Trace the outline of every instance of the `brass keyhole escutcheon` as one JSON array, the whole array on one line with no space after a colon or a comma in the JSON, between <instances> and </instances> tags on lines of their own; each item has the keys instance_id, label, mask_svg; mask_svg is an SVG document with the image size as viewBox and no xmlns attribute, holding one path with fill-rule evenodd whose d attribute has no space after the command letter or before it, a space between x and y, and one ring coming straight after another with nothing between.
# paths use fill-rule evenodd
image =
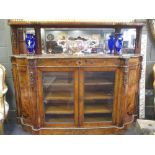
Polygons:
<instances>
[{"instance_id":1,"label":"brass keyhole escutcheon","mask_svg":"<svg viewBox=\"0 0 155 155\"><path fill-rule=\"evenodd\" d=\"M77 63L77 65L82 65L82 64L81 60L78 60Z\"/></svg>"}]
</instances>

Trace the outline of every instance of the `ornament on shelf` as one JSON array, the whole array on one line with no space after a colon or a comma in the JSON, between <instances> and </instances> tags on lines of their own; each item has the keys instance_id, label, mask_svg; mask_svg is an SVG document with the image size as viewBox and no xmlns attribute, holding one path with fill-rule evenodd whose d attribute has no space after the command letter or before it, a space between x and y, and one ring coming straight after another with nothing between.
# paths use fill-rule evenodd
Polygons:
<instances>
[{"instance_id":1,"label":"ornament on shelf","mask_svg":"<svg viewBox=\"0 0 155 155\"><path fill-rule=\"evenodd\" d=\"M114 53L115 41L115 36L114 35L110 35L108 41L108 47L110 51L110 54L113 54Z\"/></svg>"},{"instance_id":2,"label":"ornament on shelf","mask_svg":"<svg viewBox=\"0 0 155 155\"><path fill-rule=\"evenodd\" d=\"M26 41L25 39L27 49L30 55L31 54L35 54L36 41L35 36L34 34L26 34Z\"/></svg>"}]
</instances>

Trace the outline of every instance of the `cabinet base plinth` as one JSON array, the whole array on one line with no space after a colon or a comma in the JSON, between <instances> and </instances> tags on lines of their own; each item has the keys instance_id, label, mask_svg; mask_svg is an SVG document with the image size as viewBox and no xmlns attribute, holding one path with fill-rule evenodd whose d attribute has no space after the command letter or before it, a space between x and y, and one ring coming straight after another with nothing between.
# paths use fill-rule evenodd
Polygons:
<instances>
[{"instance_id":1,"label":"cabinet base plinth","mask_svg":"<svg viewBox=\"0 0 155 155\"><path fill-rule=\"evenodd\" d=\"M31 134L44 135L94 135L111 134L123 134L123 133L127 128L131 127L132 124L134 120L131 121L123 125L122 127L112 126L98 127L82 128L78 127L80 128L46 128L34 129L32 126L24 124L22 122L20 123L25 131L28 132L33 133Z\"/></svg>"}]
</instances>

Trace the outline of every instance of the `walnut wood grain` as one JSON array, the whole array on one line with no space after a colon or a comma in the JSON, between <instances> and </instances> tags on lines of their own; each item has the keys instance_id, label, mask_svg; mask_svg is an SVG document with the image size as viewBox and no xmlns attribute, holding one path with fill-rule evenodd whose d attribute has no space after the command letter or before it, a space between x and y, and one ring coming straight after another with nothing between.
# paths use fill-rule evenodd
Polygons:
<instances>
[{"instance_id":1,"label":"walnut wood grain","mask_svg":"<svg viewBox=\"0 0 155 155\"><path fill-rule=\"evenodd\" d=\"M71 20L67 21L35 21L13 20L8 20L11 27L12 45L13 56L11 57L16 98L18 120L22 124L23 128L35 134L114 134L118 133L127 127L133 122L137 104L137 100L139 89L139 84L142 58L139 54L127 55L110 55L106 54L100 55L99 54L93 55L64 55L66 54L45 55L41 54L41 36L40 29L43 28L114 28L118 32L125 28L132 28L136 29L135 53L140 53L141 49L141 34L144 23L138 23L134 21L130 22L109 22L104 20L100 21L75 21ZM36 37L36 55L32 56L27 56L23 36L24 28L34 28ZM88 72L113 72L115 75L114 82L107 78L86 80L84 75ZM58 72L65 73L67 72L72 73L72 80L64 80L52 79L53 75L49 75L49 79L44 81L44 72L54 73ZM54 114L60 116L65 114L70 116L58 119L52 117L46 122L45 114L49 115ZM96 117L101 114L109 114L109 117ZM103 88L103 91L96 91L99 87ZM109 106L104 101L110 102ZM61 104L56 105L59 100ZM109 92L114 88L113 93ZM47 108L43 107L48 104ZM68 102L73 104L67 104ZM88 115L92 115L89 118Z\"/></svg>"},{"instance_id":2,"label":"walnut wood grain","mask_svg":"<svg viewBox=\"0 0 155 155\"><path fill-rule=\"evenodd\" d=\"M142 27L145 23L140 22L128 21L124 22L122 21L118 21L112 22L114 21L98 20L80 20L58 20L44 21L40 21L34 20L32 21L19 19L17 20L13 19L8 21L9 25L14 26L23 26L27 27L32 26L49 27L67 27L98 27L131 27L129 28L138 27Z\"/></svg>"}]
</instances>

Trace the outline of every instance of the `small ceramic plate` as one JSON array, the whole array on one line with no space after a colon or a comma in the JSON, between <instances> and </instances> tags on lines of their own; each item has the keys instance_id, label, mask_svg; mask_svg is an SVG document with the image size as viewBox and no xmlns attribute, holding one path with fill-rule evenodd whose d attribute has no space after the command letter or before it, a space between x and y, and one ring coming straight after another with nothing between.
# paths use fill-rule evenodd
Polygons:
<instances>
[{"instance_id":1,"label":"small ceramic plate","mask_svg":"<svg viewBox=\"0 0 155 155\"><path fill-rule=\"evenodd\" d=\"M47 37L48 42L49 41L54 40L54 35L52 34L48 34Z\"/></svg>"}]
</instances>

